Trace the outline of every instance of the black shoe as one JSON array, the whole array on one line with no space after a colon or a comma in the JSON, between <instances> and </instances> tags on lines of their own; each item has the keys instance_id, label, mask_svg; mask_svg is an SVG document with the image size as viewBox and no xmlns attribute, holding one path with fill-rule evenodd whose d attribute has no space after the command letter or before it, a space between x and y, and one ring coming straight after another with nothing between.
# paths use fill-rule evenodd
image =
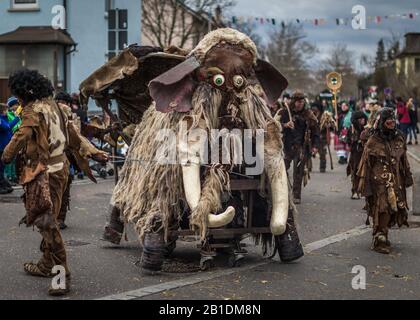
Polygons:
<instances>
[{"instance_id":1,"label":"black shoe","mask_svg":"<svg viewBox=\"0 0 420 320\"><path fill-rule=\"evenodd\" d=\"M8 179L8 185L11 187L17 187L18 185L18 183L14 182L16 181L12 179Z\"/></svg>"},{"instance_id":2,"label":"black shoe","mask_svg":"<svg viewBox=\"0 0 420 320\"><path fill-rule=\"evenodd\" d=\"M111 226L107 225L102 236L101 240L109 242L113 244L118 245L121 243L122 237L122 233L119 232L112 228Z\"/></svg>"},{"instance_id":3,"label":"black shoe","mask_svg":"<svg viewBox=\"0 0 420 320\"><path fill-rule=\"evenodd\" d=\"M344 165L347 164L347 158L343 157L340 157L339 159L339 163L340 165Z\"/></svg>"},{"instance_id":4,"label":"black shoe","mask_svg":"<svg viewBox=\"0 0 420 320\"><path fill-rule=\"evenodd\" d=\"M8 188L2 187L4 188L0 188L0 195L4 195L9 194L13 192L13 188Z\"/></svg>"},{"instance_id":5,"label":"black shoe","mask_svg":"<svg viewBox=\"0 0 420 320\"><path fill-rule=\"evenodd\" d=\"M410 141L406 144L408 145L412 145L412 142Z\"/></svg>"},{"instance_id":6,"label":"black shoe","mask_svg":"<svg viewBox=\"0 0 420 320\"><path fill-rule=\"evenodd\" d=\"M64 230L68 228L68 226L64 223L66 222L60 221L58 222L59 228L60 230Z\"/></svg>"},{"instance_id":7,"label":"black shoe","mask_svg":"<svg viewBox=\"0 0 420 320\"><path fill-rule=\"evenodd\" d=\"M102 179L106 179L108 174L107 173L106 169L102 168L99 172L99 174Z\"/></svg>"}]
</instances>

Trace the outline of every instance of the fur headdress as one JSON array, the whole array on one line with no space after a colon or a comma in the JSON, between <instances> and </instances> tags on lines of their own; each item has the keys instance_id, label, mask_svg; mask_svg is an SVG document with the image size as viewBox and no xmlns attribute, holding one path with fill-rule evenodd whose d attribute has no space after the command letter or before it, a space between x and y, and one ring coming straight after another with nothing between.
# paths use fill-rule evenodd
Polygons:
<instances>
[{"instance_id":1,"label":"fur headdress","mask_svg":"<svg viewBox=\"0 0 420 320\"><path fill-rule=\"evenodd\" d=\"M222 28L213 31L209 33L202 39L194 50L190 54L190 56L193 55L201 62L205 59L207 52L219 43L224 42L235 45L240 45L245 49L251 52L254 58L254 63L256 63L258 54L256 46L254 42L245 34L233 29L229 28Z\"/></svg>"}]
</instances>

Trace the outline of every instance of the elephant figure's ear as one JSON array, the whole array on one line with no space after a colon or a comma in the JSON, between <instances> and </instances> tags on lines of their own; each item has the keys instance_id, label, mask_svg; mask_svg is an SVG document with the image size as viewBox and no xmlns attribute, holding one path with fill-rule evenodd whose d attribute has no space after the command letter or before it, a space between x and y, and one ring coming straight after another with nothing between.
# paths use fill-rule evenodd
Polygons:
<instances>
[{"instance_id":1,"label":"elephant figure's ear","mask_svg":"<svg viewBox=\"0 0 420 320\"><path fill-rule=\"evenodd\" d=\"M282 92L288 87L288 82L286 78L271 64L265 61L259 59L255 68L256 75L264 91L270 106L274 105L278 100L281 96Z\"/></svg>"},{"instance_id":2,"label":"elephant figure's ear","mask_svg":"<svg viewBox=\"0 0 420 320\"><path fill-rule=\"evenodd\" d=\"M168 113L173 111L182 112L187 112L191 110L192 106L192 98L196 85L196 84L193 78L193 73L200 65L197 59L193 57L191 57L175 67L151 81L149 87L150 94L156 104L156 109L161 112Z\"/></svg>"}]
</instances>

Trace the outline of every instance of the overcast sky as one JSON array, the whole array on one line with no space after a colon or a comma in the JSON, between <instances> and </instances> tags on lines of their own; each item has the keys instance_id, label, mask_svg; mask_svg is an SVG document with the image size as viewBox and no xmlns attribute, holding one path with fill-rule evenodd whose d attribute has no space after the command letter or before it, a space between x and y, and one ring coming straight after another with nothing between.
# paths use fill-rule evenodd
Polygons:
<instances>
[{"instance_id":1,"label":"overcast sky","mask_svg":"<svg viewBox=\"0 0 420 320\"><path fill-rule=\"evenodd\" d=\"M327 20L326 25L316 26L310 23L303 24L307 40L316 44L320 51L318 55L319 60L326 55L330 46L337 42L344 42L358 56L363 53L375 55L377 43L381 37L390 39L392 32L401 36L408 32L420 32L420 4L420 0L348 0L344 1L336 0L236 0L237 6L231 10L230 15L250 17L274 18L278 21L284 21L309 18L307 19L323 18ZM381 23L377 24L373 21L367 24L367 30L352 30L351 23L347 25L336 26L335 18L352 18L352 7L359 4L365 6L367 16L385 16L415 12L419 13L414 19L382 19ZM258 32L267 42L271 33L281 27L268 24L258 26Z\"/></svg>"}]
</instances>

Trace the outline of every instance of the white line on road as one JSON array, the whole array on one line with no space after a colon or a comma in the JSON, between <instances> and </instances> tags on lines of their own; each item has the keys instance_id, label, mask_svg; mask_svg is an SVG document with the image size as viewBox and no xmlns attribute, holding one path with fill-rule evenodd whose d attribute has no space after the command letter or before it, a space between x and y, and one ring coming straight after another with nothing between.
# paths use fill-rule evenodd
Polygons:
<instances>
[{"instance_id":1,"label":"white line on road","mask_svg":"<svg viewBox=\"0 0 420 320\"><path fill-rule=\"evenodd\" d=\"M271 260L233 269L210 272L189 277L156 285L146 287L131 291L124 292L119 294L107 296L96 300L132 300L166 291L193 285L221 277L249 270L272 263ZM363 225L342 233L309 244L304 247L305 252L308 253L318 250L332 244L365 234L372 229Z\"/></svg>"},{"instance_id":2,"label":"white line on road","mask_svg":"<svg viewBox=\"0 0 420 320\"><path fill-rule=\"evenodd\" d=\"M371 229L372 228L365 226L367 225L364 225L357 227L348 231L332 236L322 240L311 243L305 246L305 252L308 253L315 251L332 244L346 240L350 238L356 237L364 234L370 231Z\"/></svg>"},{"instance_id":3,"label":"white line on road","mask_svg":"<svg viewBox=\"0 0 420 320\"><path fill-rule=\"evenodd\" d=\"M418 157L413 153L409 151L407 151L407 154L411 157L416 161L420 163L420 158Z\"/></svg>"}]
</instances>

